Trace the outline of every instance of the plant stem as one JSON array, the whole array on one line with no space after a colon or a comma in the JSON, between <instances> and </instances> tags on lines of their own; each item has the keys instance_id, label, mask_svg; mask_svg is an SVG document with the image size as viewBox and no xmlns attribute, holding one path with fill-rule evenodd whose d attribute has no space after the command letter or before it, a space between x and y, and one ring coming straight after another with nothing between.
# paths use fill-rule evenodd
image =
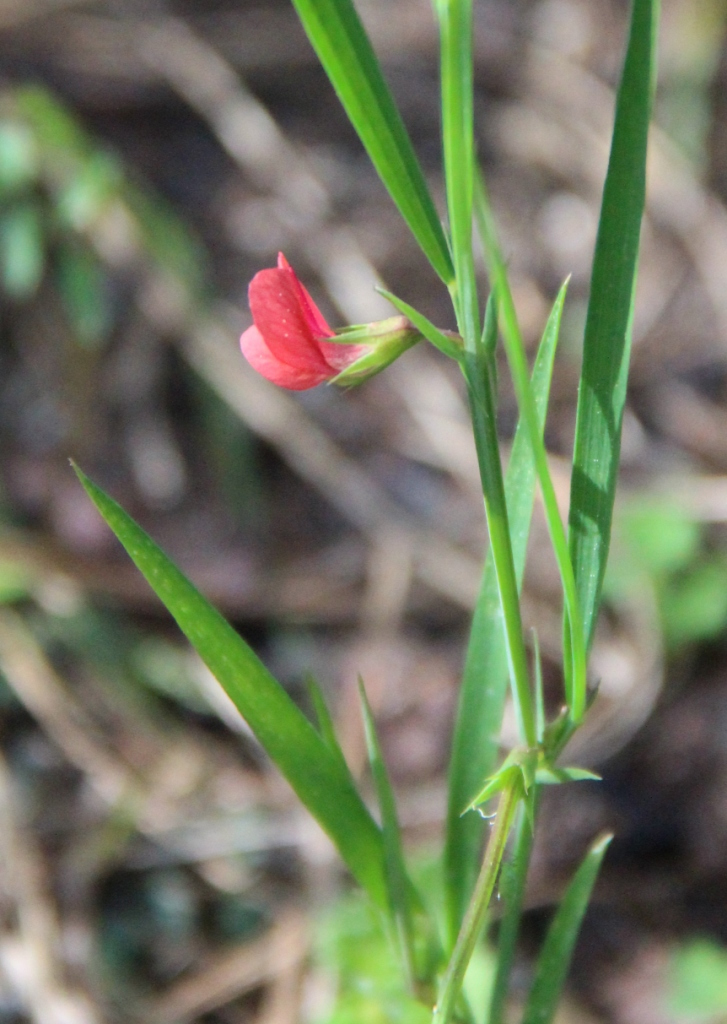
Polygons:
<instances>
[{"instance_id":1,"label":"plant stem","mask_svg":"<svg viewBox=\"0 0 727 1024\"><path fill-rule=\"evenodd\" d=\"M574 574L564 525L560 515L555 491L550 473L544 441L539 429L535 405L530 384L526 358L506 269L500 249L488 196L482 176L477 175L475 192L475 212L499 306L503 339L520 413L529 434L549 532L562 583L570 640L570 658L563 658L566 687L566 699L572 720L576 725L582 720L586 705L586 652L582 618Z\"/></svg>"},{"instance_id":2,"label":"plant stem","mask_svg":"<svg viewBox=\"0 0 727 1024\"><path fill-rule=\"evenodd\" d=\"M448 1024L460 994L466 970L479 937L503 857L509 832L522 791L521 781L519 777L507 786L500 799L495 823L486 847L482 865L473 894L443 980L438 1001L433 1012L432 1024Z\"/></svg>"},{"instance_id":3,"label":"plant stem","mask_svg":"<svg viewBox=\"0 0 727 1024\"><path fill-rule=\"evenodd\" d=\"M491 997L488 1024L502 1024L518 934L527 873L534 839L532 825L528 817L525 806L521 803L515 828L511 860L503 866L500 884L500 892L505 905L503 918L500 923L496 958L497 962L496 973Z\"/></svg>"},{"instance_id":4,"label":"plant stem","mask_svg":"<svg viewBox=\"0 0 727 1024\"><path fill-rule=\"evenodd\" d=\"M495 411L488 369L483 361L466 353L464 362L476 449L482 483L488 529L503 619L507 655L513 690L513 700L520 734L527 747L533 747L536 742L535 722L529 682L528 665L522 626L517 578L515 571L497 434Z\"/></svg>"}]
</instances>

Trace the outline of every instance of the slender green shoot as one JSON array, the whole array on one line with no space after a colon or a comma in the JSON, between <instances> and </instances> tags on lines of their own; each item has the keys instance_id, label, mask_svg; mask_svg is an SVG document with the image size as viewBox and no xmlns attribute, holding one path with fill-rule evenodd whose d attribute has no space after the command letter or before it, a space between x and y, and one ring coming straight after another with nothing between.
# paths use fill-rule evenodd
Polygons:
<instances>
[{"instance_id":1,"label":"slender green shoot","mask_svg":"<svg viewBox=\"0 0 727 1024\"><path fill-rule=\"evenodd\" d=\"M631 329L641 224L645 200L647 140L655 79L659 0L633 0L629 41L617 99L613 134L593 262L576 424L569 517L570 547L584 624L587 648L592 641L610 543L611 526L620 452L621 433L631 346Z\"/></svg>"},{"instance_id":2,"label":"slender green shoot","mask_svg":"<svg viewBox=\"0 0 727 1024\"><path fill-rule=\"evenodd\" d=\"M388 891L392 917L396 925L407 980L412 994L416 993L416 975L414 933L412 918L410 911L410 894L411 884L406 871L395 799L379 742L374 719L362 681L359 677L359 690L368 756L381 815Z\"/></svg>"},{"instance_id":3,"label":"slender green shoot","mask_svg":"<svg viewBox=\"0 0 727 1024\"><path fill-rule=\"evenodd\" d=\"M450 946L454 943L476 876L485 823L479 815L460 813L493 770L498 749L508 676L508 662L494 562L490 551L483 571L482 582L472 621L452 741L452 752L449 770L449 790L445 861L447 893L447 924ZM512 548L517 584L521 587L533 507L536 477L527 433L521 420L516 431L506 472L505 491ZM567 281L560 289L545 327L533 369L532 386L538 413L540 430L544 428L550 385L567 287Z\"/></svg>"},{"instance_id":4,"label":"slender green shoot","mask_svg":"<svg viewBox=\"0 0 727 1024\"><path fill-rule=\"evenodd\" d=\"M532 633L533 641L533 649L535 672L535 699L536 731L538 743L542 745L545 737L546 720L544 688L541 657L538 637L537 633L534 629Z\"/></svg>"},{"instance_id":5,"label":"slender green shoot","mask_svg":"<svg viewBox=\"0 0 727 1024\"><path fill-rule=\"evenodd\" d=\"M487 1024L503 1024L512 966L514 960L524 897L526 880L533 844L534 833L531 817L523 803L518 809L511 854L503 865L500 882L500 896L505 909L500 922L496 950L496 973L491 995ZM537 803L537 785L536 787L532 802Z\"/></svg>"},{"instance_id":6,"label":"slender green shoot","mask_svg":"<svg viewBox=\"0 0 727 1024\"><path fill-rule=\"evenodd\" d=\"M339 760L348 773L349 769L335 731L335 725L322 690L318 682L312 674L308 673L306 677L306 684L318 725L319 733L329 749Z\"/></svg>"},{"instance_id":7,"label":"slender green shoot","mask_svg":"<svg viewBox=\"0 0 727 1024\"><path fill-rule=\"evenodd\" d=\"M347 114L381 179L435 271L449 287L454 278L451 258L446 238L408 134L386 83L369 39L351 0L292 0L299 18Z\"/></svg>"},{"instance_id":8,"label":"slender green shoot","mask_svg":"<svg viewBox=\"0 0 727 1024\"><path fill-rule=\"evenodd\" d=\"M441 986L437 1004L433 1012L432 1024L447 1024L452 1018L461 994L463 979L473 952L481 934L485 917L497 879L507 840L518 803L522 796L522 775L513 776L508 786L504 789L499 802L497 814L487 847L478 879L454 949L450 958Z\"/></svg>"},{"instance_id":9,"label":"slender green shoot","mask_svg":"<svg viewBox=\"0 0 727 1024\"><path fill-rule=\"evenodd\" d=\"M594 842L571 882L551 924L537 962L535 978L525 1009L522 1024L549 1024L553 1020L570 964L578 933L606 850L612 838L611 834L604 834Z\"/></svg>"},{"instance_id":10,"label":"slender green shoot","mask_svg":"<svg viewBox=\"0 0 727 1024\"><path fill-rule=\"evenodd\" d=\"M538 428L537 413L530 383L526 357L505 264L501 253L489 199L482 177L478 174L475 191L475 213L498 301L503 339L512 377L521 417L526 426L531 444L548 527L563 587L565 607L570 629L571 662L564 664L566 695L572 721L576 724L582 719L586 705L586 654L583 630L574 573L570 557L565 529L559 510L542 435Z\"/></svg>"},{"instance_id":11,"label":"slender green shoot","mask_svg":"<svg viewBox=\"0 0 727 1024\"><path fill-rule=\"evenodd\" d=\"M434 325L424 316L407 303L385 289L379 288L378 291L394 305L403 315L407 317L423 336L446 356L460 362L463 357L462 337L442 331Z\"/></svg>"},{"instance_id":12,"label":"slender green shoot","mask_svg":"<svg viewBox=\"0 0 727 1024\"><path fill-rule=\"evenodd\" d=\"M450 290L460 330L467 350L474 353L479 332L479 312L472 242L472 216L474 161L472 23L472 0L435 0L435 9L439 20L441 57L442 120L445 178L455 281Z\"/></svg>"},{"instance_id":13,"label":"slender green shoot","mask_svg":"<svg viewBox=\"0 0 727 1024\"><path fill-rule=\"evenodd\" d=\"M514 566L497 430L496 415L489 365L477 355L466 352L464 363L477 454L482 484L492 556L502 612L515 711L520 734L528 747L533 746L536 740L528 666L519 601L518 583Z\"/></svg>"}]
</instances>

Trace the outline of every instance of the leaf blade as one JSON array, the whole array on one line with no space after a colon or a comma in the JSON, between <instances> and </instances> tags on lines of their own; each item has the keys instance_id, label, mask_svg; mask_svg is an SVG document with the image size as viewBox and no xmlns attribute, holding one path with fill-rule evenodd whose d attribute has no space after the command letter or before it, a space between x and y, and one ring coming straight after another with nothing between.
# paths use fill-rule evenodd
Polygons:
<instances>
[{"instance_id":1,"label":"leaf blade","mask_svg":"<svg viewBox=\"0 0 727 1024\"><path fill-rule=\"evenodd\" d=\"M171 614L189 641L239 709L265 749L305 805L334 842L346 864L377 906L386 907L383 837L337 757L250 648L125 511L74 465L74 470L92 502Z\"/></svg>"},{"instance_id":2,"label":"leaf blade","mask_svg":"<svg viewBox=\"0 0 727 1024\"><path fill-rule=\"evenodd\" d=\"M389 193L436 272L446 284L451 283L454 274L446 238L408 134L384 78L370 41L351 0L292 0L299 18L351 122Z\"/></svg>"},{"instance_id":3,"label":"leaf blade","mask_svg":"<svg viewBox=\"0 0 727 1024\"><path fill-rule=\"evenodd\" d=\"M522 1024L551 1024L565 981L580 926L606 850L612 838L609 833L598 838L591 847L568 887L552 921L538 959L535 977L524 1012Z\"/></svg>"},{"instance_id":4,"label":"leaf blade","mask_svg":"<svg viewBox=\"0 0 727 1024\"><path fill-rule=\"evenodd\" d=\"M631 325L641 223L645 198L645 166L656 57L656 37L659 0L634 0L629 41L617 100L611 151L604 187L585 332L583 361L577 415L569 517L569 539L587 648L592 640L609 547L631 340Z\"/></svg>"},{"instance_id":5,"label":"leaf blade","mask_svg":"<svg viewBox=\"0 0 727 1024\"><path fill-rule=\"evenodd\" d=\"M359 694L363 717L367 751L381 816L386 868L386 873L391 912L400 936L403 957L410 985L414 986L415 976L414 936L410 900L411 883L408 876L404 859L401 835L393 790L384 761L372 711L361 679L359 679Z\"/></svg>"}]
</instances>

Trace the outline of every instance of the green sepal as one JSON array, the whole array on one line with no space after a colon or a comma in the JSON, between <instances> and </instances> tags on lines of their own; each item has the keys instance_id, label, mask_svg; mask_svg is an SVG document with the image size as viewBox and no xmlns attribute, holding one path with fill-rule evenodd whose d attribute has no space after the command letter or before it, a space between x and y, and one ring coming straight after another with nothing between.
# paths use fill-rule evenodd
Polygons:
<instances>
[{"instance_id":1,"label":"green sepal","mask_svg":"<svg viewBox=\"0 0 727 1024\"><path fill-rule=\"evenodd\" d=\"M422 335L405 317L400 316L364 325L355 325L341 330L325 341L347 345L361 345L368 349L361 356L334 377L329 382L343 386L352 386L363 382L387 367L408 349L422 340Z\"/></svg>"},{"instance_id":2,"label":"green sepal","mask_svg":"<svg viewBox=\"0 0 727 1024\"><path fill-rule=\"evenodd\" d=\"M463 813L476 808L513 783L518 774L521 778L523 793L527 794L535 781L538 765L539 753L538 749L530 749L516 748L510 752L498 770L486 780L481 790L465 809Z\"/></svg>"},{"instance_id":3,"label":"green sepal","mask_svg":"<svg viewBox=\"0 0 727 1024\"><path fill-rule=\"evenodd\" d=\"M535 783L552 785L570 781L580 781L587 780L600 781L600 776L587 769L571 766L562 768L554 765L549 761L547 754L541 747L527 749L517 748L511 751L496 772L487 778L482 788L463 813L476 808L504 789L518 774L521 776L523 793L528 797Z\"/></svg>"},{"instance_id":4,"label":"green sepal","mask_svg":"<svg viewBox=\"0 0 727 1024\"><path fill-rule=\"evenodd\" d=\"M589 770L575 766L565 767L557 767L546 764L539 766L536 772L536 781L541 784L558 784L571 781L601 781L601 776Z\"/></svg>"}]
</instances>

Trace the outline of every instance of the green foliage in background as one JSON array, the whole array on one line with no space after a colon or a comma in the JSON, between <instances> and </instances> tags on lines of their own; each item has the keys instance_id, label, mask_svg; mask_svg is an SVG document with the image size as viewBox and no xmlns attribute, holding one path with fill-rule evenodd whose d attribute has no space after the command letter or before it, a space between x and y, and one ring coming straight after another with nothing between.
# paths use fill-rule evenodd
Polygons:
<instances>
[{"instance_id":1,"label":"green foliage in background","mask_svg":"<svg viewBox=\"0 0 727 1024\"><path fill-rule=\"evenodd\" d=\"M671 1018L686 1024L716 1024L727 1018L727 949L710 938L695 938L679 946L672 952L666 975L665 1009Z\"/></svg>"},{"instance_id":2,"label":"green foliage in background","mask_svg":"<svg viewBox=\"0 0 727 1024\"><path fill-rule=\"evenodd\" d=\"M619 593L636 592L646 584L651 588L660 617L665 644L670 651L677 651L700 641L715 639L727 628L727 550L710 539L703 525L696 521L684 506L673 500L648 497L628 499L618 517L616 548L606 582L606 592L618 597Z\"/></svg>"},{"instance_id":3,"label":"green foliage in background","mask_svg":"<svg viewBox=\"0 0 727 1024\"><path fill-rule=\"evenodd\" d=\"M132 183L119 160L93 141L70 111L48 91L33 85L0 92L0 289L14 302L30 301L46 281L58 291L73 334L80 345L93 348L104 343L113 328L116 314L112 276L105 264L110 258L116 274L132 268L126 265L129 244L162 273L175 279L194 303L205 293L206 261L203 250L160 198Z\"/></svg>"}]
</instances>

